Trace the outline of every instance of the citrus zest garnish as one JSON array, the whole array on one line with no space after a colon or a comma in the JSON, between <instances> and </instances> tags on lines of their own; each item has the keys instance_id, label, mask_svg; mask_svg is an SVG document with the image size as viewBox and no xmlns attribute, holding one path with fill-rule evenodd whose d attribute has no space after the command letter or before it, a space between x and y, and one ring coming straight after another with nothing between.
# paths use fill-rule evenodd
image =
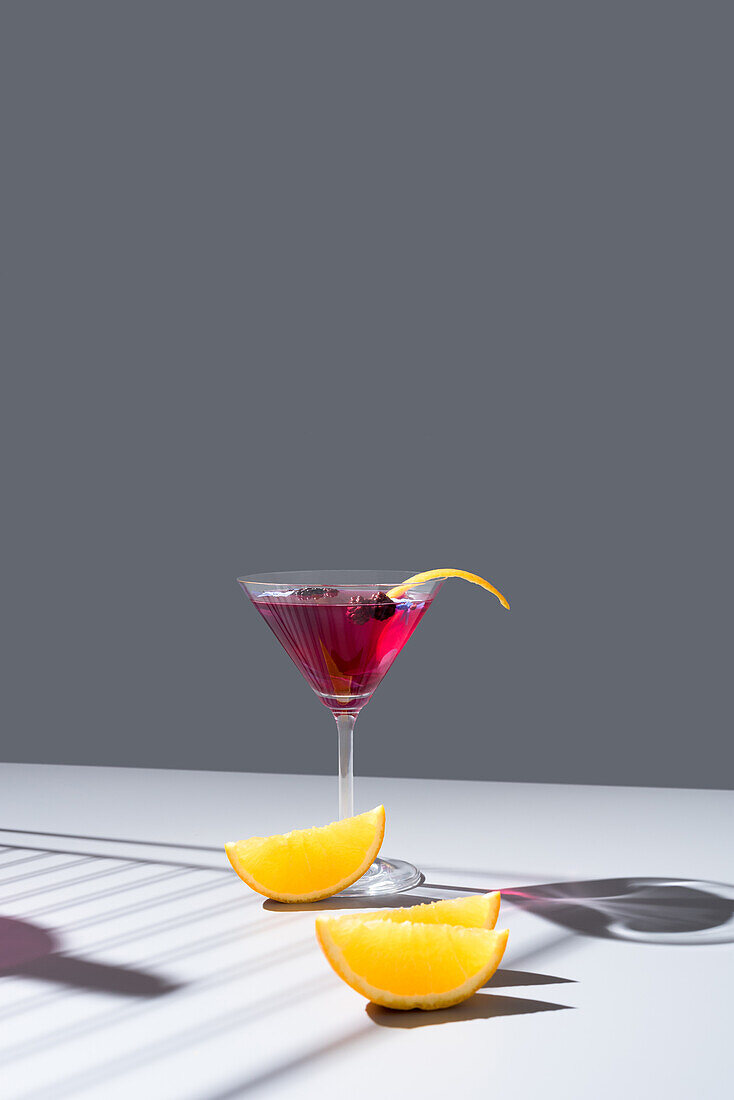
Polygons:
<instances>
[{"instance_id":1,"label":"citrus zest garnish","mask_svg":"<svg viewBox=\"0 0 734 1100\"><path fill-rule=\"evenodd\" d=\"M225 851L237 875L251 888L264 896L283 902L307 902L319 900L338 893L362 877L377 856L384 836L385 822L385 807L381 805L371 811L324 826L298 830L268 837L255 837L225 844Z\"/></svg>"},{"instance_id":2,"label":"citrus zest garnish","mask_svg":"<svg viewBox=\"0 0 734 1100\"><path fill-rule=\"evenodd\" d=\"M348 917L316 920L316 934L324 954L337 975L353 989L377 1004L394 1009L431 1009L448 1007L468 998L494 974L504 954L508 932L441 924L398 922L377 919L365 921Z\"/></svg>"},{"instance_id":3,"label":"citrus zest garnish","mask_svg":"<svg viewBox=\"0 0 734 1100\"><path fill-rule=\"evenodd\" d=\"M448 568L442 568L416 574L400 584L388 590L387 595L392 599L397 599L412 587L431 580L452 578L459 578L478 585L496 596L504 608L510 610L510 605L506 598L497 588L481 577L463 570Z\"/></svg>"}]
</instances>

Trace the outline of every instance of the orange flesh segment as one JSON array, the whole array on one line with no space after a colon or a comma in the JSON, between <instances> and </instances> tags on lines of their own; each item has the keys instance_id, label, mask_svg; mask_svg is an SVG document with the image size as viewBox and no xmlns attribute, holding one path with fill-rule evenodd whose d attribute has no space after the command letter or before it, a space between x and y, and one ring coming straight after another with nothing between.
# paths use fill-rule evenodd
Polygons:
<instances>
[{"instance_id":1,"label":"orange flesh segment","mask_svg":"<svg viewBox=\"0 0 734 1100\"><path fill-rule=\"evenodd\" d=\"M489 894L480 894L449 900L441 900L430 903L394 909L382 909L376 912L368 912L364 914L350 914L349 919L363 922L376 920L403 923L443 924L456 926L480 928L491 930L495 927L500 907L500 892L496 892Z\"/></svg>"},{"instance_id":2,"label":"orange flesh segment","mask_svg":"<svg viewBox=\"0 0 734 1100\"><path fill-rule=\"evenodd\" d=\"M316 925L317 938L332 968L352 988L377 1004L398 1009L449 1007L469 997L488 980L496 970L504 954L508 932L441 924L397 923L387 920L364 921L344 917L336 919L317 919Z\"/></svg>"},{"instance_id":3,"label":"orange flesh segment","mask_svg":"<svg viewBox=\"0 0 734 1100\"><path fill-rule=\"evenodd\" d=\"M510 610L510 605L506 598L497 588L481 577L463 570L448 568L442 568L416 574L400 584L388 590L387 595L393 599L397 599L412 587L432 580L452 578L459 578L478 585L487 591L495 595L505 609Z\"/></svg>"},{"instance_id":4,"label":"orange flesh segment","mask_svg":"<svg viewBox=\"0 0 734 1100\"><path fill-rule=\"evenodd\" d=\"M226 854L239 877L254 890L272 899L287 902L314 901L334 895L362 877L377 856L384 836L385 820L384 806L379 806L372 811L323 826L267 837L254 837L225 845Z\"/></svg>"}]
</instances>

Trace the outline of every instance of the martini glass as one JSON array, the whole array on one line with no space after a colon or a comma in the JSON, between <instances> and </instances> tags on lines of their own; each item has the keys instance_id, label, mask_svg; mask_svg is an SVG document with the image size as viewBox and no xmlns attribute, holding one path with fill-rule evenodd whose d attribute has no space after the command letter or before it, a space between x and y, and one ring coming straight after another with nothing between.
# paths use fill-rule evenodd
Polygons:
<instances>
[{"instance_id":1,"label":"martini glass","mask_svg":"<svg viewBox=\"0 0 734 1100\"><path fill-rule=\"evenodd\" d=\"M366 704L430 606L443 581L439 579L418 584L392 601L386 592L413 574L409 572L326 571L261 574L238 578L238 582L308 683L336 720L338 738L339 818L353 816L353 732L358 714ZM370 896L396 893L417 885L423 877L413 865L398 859L378 858L363 877L343 893L350 896Z\"/></svg>"}]
</instances>

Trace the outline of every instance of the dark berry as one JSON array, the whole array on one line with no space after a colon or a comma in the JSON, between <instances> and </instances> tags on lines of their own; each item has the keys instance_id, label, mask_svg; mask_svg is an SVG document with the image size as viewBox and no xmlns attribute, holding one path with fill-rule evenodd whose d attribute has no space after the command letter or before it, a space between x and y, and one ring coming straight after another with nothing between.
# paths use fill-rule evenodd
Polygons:
<instances>
[{"instance_id":1,"label":"dark berry","mask_svg":"<svg viewBox=\"0 0 734 1100\"><path fill-rule=\"evenodd\" d=\"M373 609L370 603L370 598L361 596L351 597L351 605L347 610L347 616L350 621L356 624L363 624L369 621L373 616Z\"/></svg>"},{"instance_id":2,"label":"dark berry","mask_svg":"<svg viewBox=\"0 0 734 1100\"><path fill-rule=\"evenodd\" d=\"M297 589L296 594L299 597L305 599L312 599L319 600L328 597L333 597L339 594L337 588L314 586L307 586Z\"/></svg>"},{"instance_id":3,"label":"dark berry","mask_svg":"<svg viewBox=\"0 0 734 1100\"><path fill-rule=\"evenodd\" d=\"M358 624L363 624L371 620L384 621L391 617L396 612L396 604L385 593L379 592L369 597L361 596L351 597L351 607L347 610L347 615L351 622Z\"/></svg>"},{"instance_id":4,"label":"dark berry","mask_svg":"<svg viewBox=\"0 0 734 1100\"><path fill-rule=\"evenodd\" d=\"M396 603L386 594L381 592L371 596L371 602L373 605L373 612L374 618L380 621L386 620L393 616L396 610Z\"/></svg>"}]
</instances>

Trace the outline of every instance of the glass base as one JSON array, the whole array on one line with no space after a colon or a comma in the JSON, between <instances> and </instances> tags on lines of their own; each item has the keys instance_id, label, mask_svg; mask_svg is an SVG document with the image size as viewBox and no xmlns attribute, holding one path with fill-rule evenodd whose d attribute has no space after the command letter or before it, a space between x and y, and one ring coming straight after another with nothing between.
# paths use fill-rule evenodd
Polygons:
<instances>
[{"instance_id":1,"label":"glass base","mask_svg":"<svg viewBox=\"0 0 734 1100\"><path fill-rule=\"evenodd\" d=\"M336 897L360 897L381 896L400 893L421 884L423 876L415 866L405 861L394 859L378 859L371 866L362 878L342 892Z\"/></svg>"}]
</instances>

